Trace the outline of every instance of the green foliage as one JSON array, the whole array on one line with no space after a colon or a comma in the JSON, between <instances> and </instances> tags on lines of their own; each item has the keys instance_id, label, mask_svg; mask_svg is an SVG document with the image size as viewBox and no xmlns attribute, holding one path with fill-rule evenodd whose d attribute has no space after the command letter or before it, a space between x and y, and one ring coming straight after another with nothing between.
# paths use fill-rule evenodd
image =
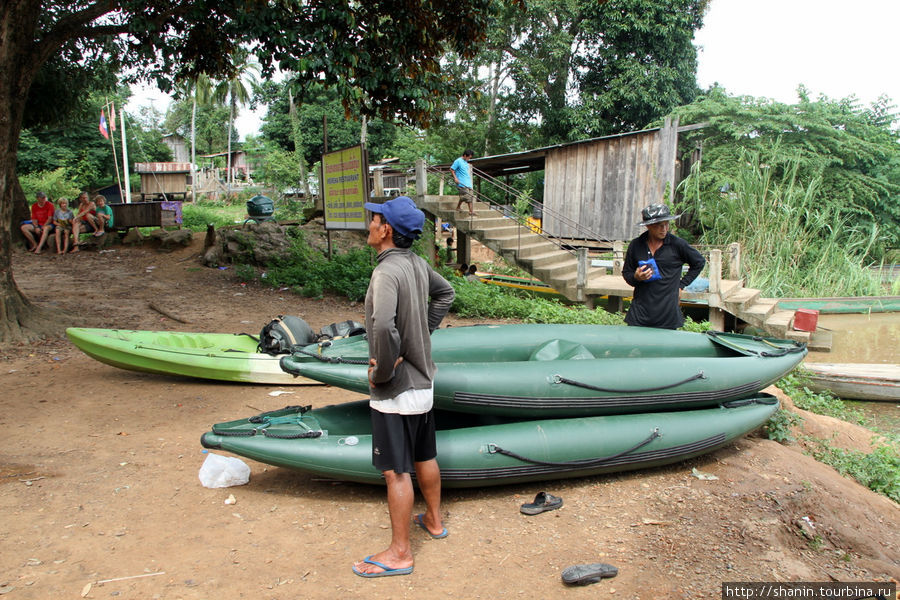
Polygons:
<instances>
[{"instance_id":1,"label":"green foliage","mask_svg":"<svg viewBox=\"0 0 900 600\"><path fill-rule=\"evenodd\" d=\"M798 408L833 417L849 422L861 425L866 425L866 419L862 412L848 408L844 402L829 392L813 392L807 387L810 383L808 373L801 367L792 371L777 382L776 386L789 396Z\"/></svg>"},{"instance_id":2,"label":"green foliage","mask_svg":"<svg viewBox=\"0 0 900 600\"><path fill-rule=\"evenodd\" d=\"M337 92L332 89L326 89L319 85L303 86L295 79L279 83L269 82L263 85L258 95L259 100L268 104L269 109L261 127L261 133L269 140L285 151L298 151L297 142L301 145L299 149L308 165L318 162L323 152L323 118L327 121L329 151L360 144L361 114L360 110L346 111ZM367 137L366 144L370 162L374 162L391 155L391 148L400 128L392 122L379 118L371 118L367 123ZM290 117L288 89L292 89L297 116L297 130L294 131Z\"/></svg>"},{"instance_id":3,"label":"green foliage","mask_svg":"<svg viewBox=\"0 0 900 600\"><path fill-rule=\"evenodd\" d=\"M63 196L70 200L70 207L81 191L73 182L65 168L59 168L52 171L42 171L20 176L19 181L27 200L33 201L35 192L40 191L45 192L50 200L54 202Z\"/></svg>"},{"instance_id":4,"label":"green foliage","mask_svg":"<svg viewBox=\"0 0 900 600\"><path fill-rule=\"evenodd\" d=\"M255 280L257 276L256 268L254 266L247 264L239 264L234 267L235 275L239 281L248 282Z\"/></svg>"},{"instance_id":5,"label":"green foliage","mask_svg":"<svg viewBox=\"0 0 900 600\"><path fill-rule=\"evenodd\" d=\"M721 219L717 206L723 198L721 189L747 183L746 163L748 159L772 172L762 179L782 188L780 193L805 202L801 209L781 202L782 210L793 210L792 218L806 220L808 212L819 212L829 217L822 223L817 223L815 214L809 224L836 228L827 233L856 251L863 250L876 260L886 246L900 247L900 130L893 128L897 118L888 99L884 98L865 109L855 99L833 100L823 97L811 102L802 87L798 104L788 105L761 98L728 96L721 88L713 88L693 103L672 111L682 124L705 122L708 126L684 135L682 147L693 149L700 142L703 148L702 169L693 172L685 183L684 203L702 231L716 231ZM795 187L802 191L789 193Z\"/></svg>"},{"instance_id":6,"label":"green foliage","mask_svg":"<svg viewBox=\"0 0 900 600\"><path fill-rule=\"evenodd\" d=\"M778 297L798 297L880 295L881 287L880 278L863 264L878 238L874 224L853 226L848 222L849 216L836 205L822 197L822 175L803 177L801 161L797 153L789 151L776 143L773 147L761 146L759 150L738 149L736 163L729 174L726 192L716 190L714 199L708 199L702 188L711 184L709 170L695 171L683 183L684 205L700 218L702 230L700 243L715 246L738 241L743 255L749 258L742 264L749 286L763 290L764 295Z\"/></svg>"},{"instance_id":7,"label":"green foliage","mask_svg":"<svg viewBox=\"0 0 900 600\"><path fill-rule=\"evenodd\" d=\"M700 0L611 0L606 2L586 2L582 10L581 41L587 49L576 56L574 62L580 93L580 101L571 119L576 137L591 137L645 128L647 124L677 107L691 102L697 96L696 77L696 49L693 43L694 34L702 25L702 16L708 2Z\"/></svg>"},{"instance_id":8,"label":"green foliage","mask_svg":"<svg viewBox=\"0 0 900 600\"><path fill-rule=\"evenodd\" d=\"M364 298L374 265L372 251L368 248L333 254L331 260L306 244L301 231L297 230L296 236L292 242L290 256L279 260L275 263L267 266L265 280L267 284L276 287L284 287L299 288L304 296L317 297L326 291L345 296L354 301L358 301Z\"/></svg>"},{"instance_id":9,"label":"green foliage","mask_svg":"<svg viewBox=\"0 0 900 600\"><path fill-rule=\"evenodd\" d=\"M896 501L900 501L900 442L895 432L879 438L873 451L869 453L839 448L825 440L805 437L805 441L813 445L812 454L815 459L833 467L842 474L851 476L863 485ZM828 392L814 393L808 389L808 373L799 367L775 384L790 397L796 406L805 410L834 417L841 420L865 426L866 420L862 412L850 409L839 399ZM771 435L783 437L788 434L788 427L797 423L798 416L779 417L780 410L766 425L771 440L785 441Z\"/></svg>"},{"instance_id":10,"label":"green foliage","mask_svg":"<svg viewBox=\"0 0 900 600\"><path fill-rule=\"evenodd\" d=\"M183 226L194 231L205 231L208 225L212 224L217 228L234 225L236 220L241 222L246 212L244 205L226 206L222 203L203 202L198 200L192 203L182 203L182 210Z\"/></svg>"},{"instance_id":11,"label":"green foliage","mask_svg":"<svg viewBox=\"0 0 900 600\"><path fill-rule=\"evenodd\" d=\"M581 305L567 306L557 301L523 297L507 292L499 287L478 282L471 282L451 273L448 268L443 274L452 284L457 294L451 309L462 317L504 319L513 319L531 323L578 323L587 324L620 325L624 323L622 315L609 313L602 309L590 310Z\"/></svg>"},{"instance_id":12,"label":"green foliage","mask_svg":"<svg viewBox=\"0 0 900 600\"><path fill-rule=\"evenodd\" d=\"M776 412L763 426L763 430L767 438L780 443L792 442L796 440L791 434L791 428L800 424L804 419L796 413L779 408Z\"/></svg>"},{"instance_id":13,"label":"green foliage","mask_svg":"<svg viewBox=\"0 0 900 600\"><path fill-rule=\"evenodd\" d=\"M831 466L843 475L848 475L870 489L886 496L896 502L900 502L900 449L896 442L877 446L871 453L839 448L834 446L823 440L818 440L812 453L813 457L822 462Z\"/></svg>"}]
</instances>

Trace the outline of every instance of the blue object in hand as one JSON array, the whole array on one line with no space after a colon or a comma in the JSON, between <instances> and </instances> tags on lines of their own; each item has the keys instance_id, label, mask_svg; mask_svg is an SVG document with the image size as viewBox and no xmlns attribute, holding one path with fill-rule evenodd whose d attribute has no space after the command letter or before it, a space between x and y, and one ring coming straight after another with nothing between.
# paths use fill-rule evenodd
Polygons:
<instances>
[{"instance_id":1,"label":"blue object in hand","mask_svg":"<svg viewBox=\"0 0 900 600\"><path fill-rule=\"evenodd\" d=\"M661 279L661 276L655 259L651 257L647 260L642 260L638 261L639 266L649 266L653 273L650 278L644 281L655 281Z\"/></svg>"}]
</instances>

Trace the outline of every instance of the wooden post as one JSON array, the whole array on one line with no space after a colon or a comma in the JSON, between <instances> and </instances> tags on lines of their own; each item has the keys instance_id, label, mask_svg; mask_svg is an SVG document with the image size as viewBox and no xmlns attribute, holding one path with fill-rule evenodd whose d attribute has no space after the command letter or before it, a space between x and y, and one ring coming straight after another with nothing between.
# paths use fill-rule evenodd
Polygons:
<instances>
[{"instance_id":1,"label":"wooden post","mask_svg":"<svg viewBox=\"0 0 900 600\"><path fill-rule=\"evenodd\" d=\"M730 244L728 248L729 258L729 277L733 280L738 280L742 279L741 272L741 248L739 243L735 242Z\"/></svg>"},{"instance_id":2,"label":"wooden post","mask_svg":"<svg viewBox=\"0 0 900 600\"><path fill-rule=\"evenodd\" d=\"M721 289L722 271L722 251L718 249L714 249L710 251L708 275L709 277L709 291L710 295L715 295L717 300ZM712 300L710 300L710 306L713 306ZM721 306L718 302L714 306Z\"/></svg>"},{"instance_id":3,"label":"wooden post","mask_svg":"<svg viewBox=\"0 0 900 600\"><path fill-rule=\"evenodd\" d=\"M613 241L613 263L612 274L615 275L621 276L624 263L624 242L620 240Z\"/></svg>"},{"instance_id":4,"label":"wooden post","mask_svg":"<svg viewBox=\"0 0 900 600\"><path fill-rule=\"evenodd\" d=\"M468 264L471 258L471 247L468 235L462 231L459 227L456 228L457 234L457 263L461 264L465 263Z\"/></svg>"},{"instance_id":5,"label":"wooden post","mask_svg":"<svg viewBox=\"0 0 900 600\"><path fill-rule=\"evenodd\" d=\"M714 249L710 251L708 277L709 275L709 293L708 297L709 307L709 321L712 329L719 331L724 330L724 312L721 307L723 305L721 295L722 267L722 251L718 249Z\"/></svg>"},{"instance_id":6,"label":"wooden post","mask_svg":"<svg viewBox=\"0 0 900 600\"><path fill-rule=\"evenodd\" d=\"M415 164L416 178L416 194L420 197L424 196L427 192L427 184L425 162L423 158L417 159Z\"/></svg>"},{"instance_id":7,"label":"wooden post","mask_svg":"<svg viewBox=\"0 0 900 600\"><path fill-rule=\"evenodd\" d=\"M576 294L576 301L585 301L585 289L587 280L588 260L588 249L584 247L581 247L576 250L577 261Z\"/></svg>"},{"instance_id":8,"label":"wooden post","mask_svg":"<svg viewBox=\"0 0 900 600\"><path fill-rule=\"evenodd\" d=\"M384 188L383 169L375 169L373 173L374 185L374 196L379 197L384 196Z\"/></svg>"},{"instance_id":9,"label":"wooden post","mask_svg":"<svg viewBox=\"0 0 900 600\"><path fill-rule=\"evenodd\" d=\"M438 193L439 197L444 195L444 191L445 179L443 175L442 174L439 180L439 186Z\"/></svg>"},{"instance_id":10,"label":"wooden post","mask_svg":"<svg viewBox=\"0 0 900 600\"><path fill-rule=\"evenodd\" d=\"M724 331L725 311L720 308L710 307L709 310L709 321L712 329L718 331Z\"/></svg>"}]
</instances>

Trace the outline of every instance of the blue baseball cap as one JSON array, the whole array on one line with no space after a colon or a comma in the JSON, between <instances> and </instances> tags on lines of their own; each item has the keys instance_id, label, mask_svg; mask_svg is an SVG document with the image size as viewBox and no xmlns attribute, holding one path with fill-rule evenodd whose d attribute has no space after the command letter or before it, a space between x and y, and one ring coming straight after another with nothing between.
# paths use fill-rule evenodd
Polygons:
<instances>
[{"instance_id":1,"label":"blue baseball cap","mask_svg":"<svg viewBox=\"0 0 900 600\"><path fill-rule=\"evenodd\" d=\"M380 204L367 202L364 206L366 210L383 215L388 224L397 232L408 238L417 239L423 230L425 222L425 216L410 197L404 196L398 196Z\"/></svg>"}]
</instances>

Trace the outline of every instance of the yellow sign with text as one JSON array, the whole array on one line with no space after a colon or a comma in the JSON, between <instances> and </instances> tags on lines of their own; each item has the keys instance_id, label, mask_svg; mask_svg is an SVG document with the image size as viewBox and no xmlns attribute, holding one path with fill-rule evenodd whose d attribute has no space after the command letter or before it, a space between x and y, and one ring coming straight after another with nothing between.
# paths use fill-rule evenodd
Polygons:
<instances>
[{"instance_id":1,"label":"yellow sign with text","mask_svg":"<svg viewBox=\"0 0 900 600\"><path fill-rule=\"evenodd\" d=\"M322 158L324 182L324 208L326 229L341 229L362 230L366 229L366 218L364 204L367 197L367 170L363 145L359 145L325 154Z\"/></svg>"}]
</instances>

